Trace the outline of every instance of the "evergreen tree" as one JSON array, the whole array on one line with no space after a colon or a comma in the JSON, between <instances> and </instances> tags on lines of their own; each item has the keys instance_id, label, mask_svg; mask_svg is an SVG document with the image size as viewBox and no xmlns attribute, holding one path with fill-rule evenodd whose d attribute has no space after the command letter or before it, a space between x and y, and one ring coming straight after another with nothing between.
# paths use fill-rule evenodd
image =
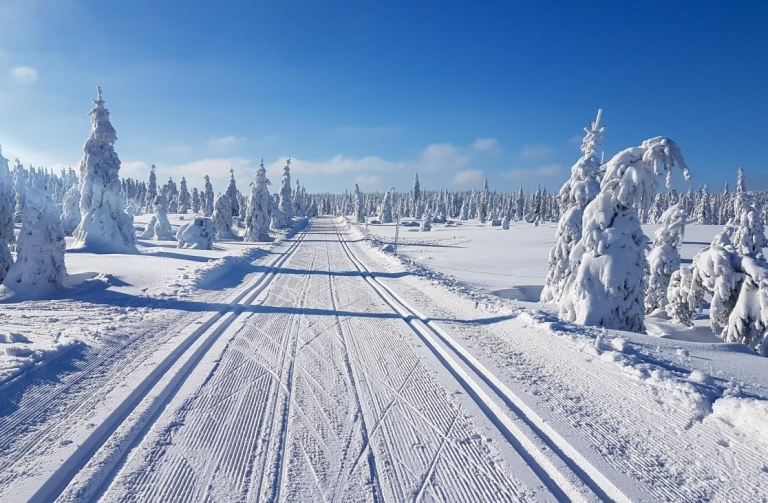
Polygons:
<instances>
[{"instance_id":1,"label":"evergreen tree","mask_svg":"<svg viewBox=\"0 0 768 503\"><path fill-rule=\"evenodd\" d=\"M236 181L234 175L234 170L233 166L230 170L230 179L226 189L225 194L230 202L231 206L231 212L233 217L239 216L240 212L240 208L238 198L238 191L236 185Z\"/></svg>"},{"instance_id":2,"label":"evergreen tree","mask_svg":"<svg viewBox=\"0 0 768 503\"><path fill-rule=\"evenodd\" d=\"M178 209L178 213L182 214L186 214L189 210L190 200L190 194L187 188L187 183L185 177L182 177L179 186L179 191L177 199Z\"/></svg>"},{"instance_id":3,"label":"evergreen tree","mask_svg":"<svg viewBox=\"0 0 768 503\"><path fill-rule=\"evenodd\" d=\"M235 237L231 229L233 217L232 212L232 204L227 195L225 194L219 194L214 203L213 219L215 230L215 235L217 240L228 239L232 239Z\"/></svg>"},{"instance_id":4,"label":"evergreen tree","mask_svg":"<svg viewBox=\"0 0 768 503\"><path fill-rule=\"evenodd\" d=\"M668 303L667 294L672 274L680 268L680 255L679 250L683 242L686 219L685 211L681 205L677 204L668 208L660 218L660 226L654 234L653 247L647 258L648 267L646 275L647 279L647 287L644 302L646 313L650 313L656 310L665 308Z\"/></svg>"},{"instance_id":5,"label":"evergreen tree","mask_svg":"<svg viewBox=\"0 0 768 503\"><path fill-rule=\"evenodd\" d=\"M89 112L92 122L91 132L84 146L84 156L80 164L81 194L80 206L82 219L74 234L75 238L74 247L102 253L136 253L136 239L132 218L127 215L124 209L124 202L120 192L120 182L119 177L120 161L114 149L114 143L117 139L116 132L109 120L109 111L105 108L100 86L97 90L97 97L94 101L95 107Z\"/></svg>"},{"instance_id":6,"label":"evergreen tree","mask_svg":"<svg viewBox=\"0 0 768 503\"><path fill-rule=\"evenodd\" d=\"M214 211L214 194L211 182L209 176L205 174L204 178L205 184L203 199L203 214L207 217L211 217Z\"/></svg>"},{"instance_id":7,"label":"evergreen tree","mask_svg":"<svg viewBox=\"0 0 768 503\"><path fill-rule=\"evenodd\" d=\"M16 240L14 232L14 205L15 195L12 183L11 175L8 166L8 160L3 157L1 147L0 149L0 284L2 282L13 263L13 257L11 253L11 246L15 244Z\"/></svg>"},{"instance_id":8,"label":"evergreen tree","mask_svg":"<svg viewBox=\"0 0 768 503\"><path fill-rule=\"evenodd\" d=\"M364 199L359 187L357 183L355 183L354 202L356 222L361 223L366 223L366 216L364 208Z\"/></svg>"},{"instance_id":9,"label":"evergreen tree","mask_svg":"<svg viewBox=\"0 0 768 503\"><path fill-rule=\"evenodd\" d=\"M192 214L199 214L201 207L201 201L200 194L199 190L195 187L192 192Z\"/></svg>"},{"instance_id":10,"label":"evergreen tree","mask_svg":"<svg viewBox=\"0 0 768 503\"><path fill-rule=\"evenodd\" d=\"M418 176L416 172L415 176L412 194L413 212L410 214L415 218L421 218L420 209L421 201L422 197L422 193Z\"/></svg>"},{"instance_id":11,"label":"evergreen tree","mask_svg":"<svg viewBox=\"0 0 768 503\"><path fill-rule=\"evenodd\" d=\"M157 191L156 168L154 164L152 164L150 170L149 181L148 185L147 194L147 211L152 211L154 200L157 195Z\"/></svg>"},{"instance_id":12,"label":"evergreen tree","mask_svg":"<svg viewBox=\"0 0 768 503\"><path fill-rule=\"evenodd\" d=\"M243 241L260 242L271 241L268 231L270 222L271 198L268 187L270 183L266 176L266 170L262 159L254 181L251 185L251 194L248 200L245 221L245 233L243 237Z\"/></svg>"},{"instance_id":13,"label":"evergreen tree","mask_svg":"<svg viewBox=\"0 0 768 503\"><path fill-rule=\"evenodd\" d=\"M281 181L281 185L279 195L278 209L281 216L281 220L282 228L290 224L293 216L293 205L291 195L291 182L290 167L291 161L290 156L286 161Z\"/></svg>"}]
</instances>

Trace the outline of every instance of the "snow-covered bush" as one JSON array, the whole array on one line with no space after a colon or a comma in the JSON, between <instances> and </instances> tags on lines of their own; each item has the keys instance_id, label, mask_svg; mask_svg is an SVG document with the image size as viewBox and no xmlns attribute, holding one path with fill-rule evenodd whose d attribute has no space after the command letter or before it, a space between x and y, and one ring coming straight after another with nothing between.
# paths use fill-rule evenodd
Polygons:
<instances>
[{"instance_id":1,"label":"snow-covered bush","mask_svg":"<svg viewBox=\"0 0 768 503\"><path fill-rule=\"evenodd\" d=\"M153 239L155 235L155 228L157 224L157 218L153 213L148 224L144 230L139 236L140 238L145 239Z\"/></svg>"},{"instance_id":2,"label":"snow-covered bush","mask_svg":"<svg viewBox=\"0 0 768 503\"><path fill-rule=\"evenodd\" d=\"M178 248L187 248L211 250L214 242L215 234L215 228L212 219L205 217L195 217L192 221L180 226L176 234L176 238L178 242Z\"/></svg>"},{"instance_id":3,"label":"snow-covered bush","mask_svg":"<svg viewBox=\"0 0 768 503\"><path fill-rule=\"evenodd\" d=\"M136 253L136 238L132 219L125 212L119 177L120 161L114 149L114 144L117 138L115 130L109 120L109 111L105 108L100 87L97 89L97 97L94 101L95 107L89 112L92 122L90 134L84 145L84 155L80 167L80 190L81 194L80 207L82 219L74 233L75 240L74 247L98 253Z\"/></svg>"},{"instance_id":4,"label":"snow-covered bush","mask_svg":"<svg viewBox=\"0 0 768 503\"><path fill-rule=\"evenodd\" d=\"M425 212L423 218L423 219L420 225L420 231L422 232L426 232L431 231L432 225L432 218L430 213L429 212Z\"/></svg>"},{"instance_id":5,"label":"snow-covered bush","mask_svg":"<svg viewBox=\"0 0 768 503\"><path fill-rule=\"evenodd\" d=\"M667 292L673 272L680 268L680 256L679 249L682 244L687 215L682 205L677 204L672 206L665 211L660 218L660 226L654 234L653 247L647 258L648 265L647 274L647 287L645 297L645 308L647 314L667 305Z\"/></svg>"},{"instance_id":6,"label":"snow-covered bush","mask_svg":"<svg viewBox=\"0 0 768 503\"><path fill-rule=\"evenodd\" d=\"M268 188L270 182L266 177L266 170L262 160L259 168L257 171L255 179L251 185L251 194L248 200L245 218L245 232L243 236L243 241L256 242L263 242L272 240L269 235L270 212L272 200Z\"/></svg>"},{"instance_id":7,"label":"snow-covered bush","mask_svg":"<svg viewBox=\"0 0 768 503\"><path fill-rule=\"evenodd\" d=\"M232 204L228 197L224 194L219 194L214 203L213 219L215 230L215 236L217 240L234 239L235 235L232 231L232 224L233 220L232 209Z\"/></svg>"},{"instance_id":8,"label":"snow-covered bush","mask_svg":"<svg viewBox=\"0 0 768 503\"><path fill-rule=\"evenodd\" d=\"M502 229L507 230L509 230L510 223L510 219L509 214L505 214L503 218L502 219L501 226L502 224Z\"/></svg>"},{"instance_id":9,"label":"snow-covered bush","mask_svg":"<svg viewBox=\"0 0 768 503\"><path fill-rule=\"evenodd\" d=\"M30 295L42 294L64 287L67 277L64 256L66 246L64 232L58 209L45 190L39 186L27 189L22 217L22 227L19 235L17 248L18 253L16 262L12 265L2 285L15 292Z\"/></svg>"},{"instance_id":10,"label":"snow-covered bush","mask_svg":"<svg viewBox=\"0 0 768 503\"><path fill-rule=\"evenodd\" d=\"M601 193L584 209L582 238L572 251L570 257L572 272L568 281L567 292L563 293L559 304L561 317L578 323L644 333L644 308L646 260L645 251L648 241L640 226L638 209L649 206L658 190L658 176L666 172L669 184L671 171L677 165L688 179L690 175L678 145L670 139L657 137L645 141L638 147L630 148L618 153L607 163L605 175L601 183Z\"/></svg>"}]
</instances>

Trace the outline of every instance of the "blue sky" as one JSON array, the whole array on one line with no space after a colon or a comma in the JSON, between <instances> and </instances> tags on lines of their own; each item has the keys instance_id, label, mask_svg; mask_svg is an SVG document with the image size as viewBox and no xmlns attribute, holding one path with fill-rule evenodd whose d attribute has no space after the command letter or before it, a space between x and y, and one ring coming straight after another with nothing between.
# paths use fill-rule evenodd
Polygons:
<instances>
[{"instance_id":1,"label":"blue sky","mask_svg":"<svg viewBox=\"0 0 768 503\"><path fill-rule=\"evenodd\" d=\"M679 142L693 174L694 187L706 182L717 191L743 165L749 188L768 189L768 158L762 149L768 137L768 1L636 2L555 1L517 2L412 2L359 0L347 2L212 2L152 1L110 2L87 0L0 0L0 139L5 157L19 157L25 164L77 166L89 128L88 112L96 85L101 85L118 135L117 150L123 163L123 175L145 179L151 162L157 165L160 180L185 175L192 186L201 186L202 174L209 174L220 191L233 165L242 191L263 156L274 184L287 155L294 156L293 173L312 191L342 191L358 181L363 190L408 189L417 170L425 188L480 188L484 175L495 190L542 185L557 191L577 158L582 129L602 106L607 130L604 146L606 158L651 136L665 135Z\"/></svg>"}]
</instances>

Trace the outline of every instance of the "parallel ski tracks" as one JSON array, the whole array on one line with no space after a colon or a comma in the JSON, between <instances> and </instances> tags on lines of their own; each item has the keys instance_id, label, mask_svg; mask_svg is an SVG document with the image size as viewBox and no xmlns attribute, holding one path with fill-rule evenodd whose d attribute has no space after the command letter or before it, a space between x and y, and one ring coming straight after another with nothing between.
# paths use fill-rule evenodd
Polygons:
<instances>
[{"instance_id":1,"label":"parallel ski tracks","mask_svg":"<svg viewBox=\"0 0 768 503\"><path fill-rule=\"evenodd\" d=\"M356 255L344 238L343 233L334 222L336 233L348 258L370 286L393 311L398 314L430 349L444 366L468 392L477 404L521 456L529 465L556 499L576 501L630 501L628 497L585 458L470 353L439 326L408 303L380 279Z\"/></svg>"},{"instance_id":2,"label":"parallel ski tracks","mask_svg":"<svg viewBox=\"0 0 768 503\"><path fill-rule=\"evenodd\" d=\"M269 265L269 269L256 278L230 302L195 328L190 328L171 339L174 345L165 353L161 347L160 361L155 364L149 373L137 382L132 382L129 390L120 390L121 399L113 398L113 411L99 423L86 425L79 429L83 437L71 448L63 443L56 456L62 458L51 461L53 467L50 472L21 483L21 488L14 484L13 489L17 497L22 497L32 501L51 501L57 498L70 482L119 427L124 428L125 421L130 419L138 422L123 439L118 454L107 459L105 466L100 467L100 476L108 480L129 449L148 429L215 340L236 320L246 306L252 303L271 283L281 267L301 245L310 228L306 228L298 235L292 244ZM137 418L131 418L131 412L149 396L153 403L146 405L147 410ZM55 424L46 429L41 429L28 443L30 448L44 439ZM93 364L77 380L87 379L87 372L95 370L99 365ZM20 457L26 452L27 448L14 448ZM98 491L98 485L88 490ZM111 353L121 351L120 346Z\"/></svg>"}]
</instances>

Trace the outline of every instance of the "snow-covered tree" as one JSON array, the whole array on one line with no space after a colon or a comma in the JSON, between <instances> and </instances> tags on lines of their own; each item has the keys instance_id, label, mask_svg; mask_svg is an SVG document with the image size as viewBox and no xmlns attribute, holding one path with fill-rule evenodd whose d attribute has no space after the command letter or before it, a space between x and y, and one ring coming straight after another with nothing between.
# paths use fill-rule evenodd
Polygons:
<instances>
[{"instance_id":1,"label":"snow-covered tree","mask_svg":"<svg viewBox=\"0 0 768 503\"><path fill-rule=\"evenodd\" d=\"M256 242L263 242L271 240L269 233L271 198L268 187L270 183L266 176L266 170L262 159L254 181L251 184L251 194L248 201L245 218L245 232L243 238L244 241Z\"/></svg>"},{"instance_id":2,"label":"snow-covered tree","mask_svg":"<svg viewBox=\"0 0 768 503\"><path fill-rule=\"evenodd\" d=\"M541 302L558 302L567 284L572 270L569 259L572 248L581 240L583 209L600 193L600 160L597 156L597 149L602 142L605 126L600 125L602 110L598 109L596 120L587 128L583 128L586 134L582 142L581 149L583 154L571 169L571 176L560 189L559 197L565 210L560 219L556 236L556 243L549 253L548 272L541 298Z\"/></svg>"},{"instance_id":3,"label":"snow-covered tree","mask_svg":"<svg viewBox=\"0 0 768 503\"><path fill-rule=\"evenodd\" d=\"M658 177L666 172L668 184L672 169L677 165L688 179L690 175L677 143L667 138L657 137L645 141L638 147L629 148L615 155L606 165L606 172L601 183L601 193L584 209L582 238L571 252L572 271L568 286L569 291L563 294L560 301L560 315L565 319L583 324L644 333L644 304L647 237L642 232L637 209L647 208L658 190Z\"/></svg>"},{"instance_id":4,"label":"snow-covered tree","mask_svg":"<svg viewBox=\"0 0 768 503\"><path fill-rule=\"evenodd\" d=\"M211 217L214 211L214 194L211 182L209 176L205 174L204 178L205 184L202 206L204 216Z\"/></svg>"},{"instance_id":5,"label":"snow-covered tree","mask_svg":"<svg viewBox=\"0 0 768 503\"><path fill-rule=\"evenodd\" d=\"M2 151L0 147L0 282L1 284L13 262L13 258L10 247L16 242L14 230L15 194L7 160L2 155Z\"/></svg>"},{"instance_id":6,"label":"snow-covered tree","mask_svg":"<svg viewBox=\"0 0 768 503\"><path fill-rule=\"evenodd\" d=\"M355 183L354 200L354 207L356 222L361 223L366 223L366 216L364 208L364 199L359 187L357 183Z\"/></svg>"},{"instance_id":7,"label":"snow-covered tree","mask_svg":"<svg viewBox=\"0 0 768 503\"><path fill-rule=\"evenodd\" d=\"M238 191L236 185L236 181L234 175L234 169L233 166L230 170L230 179L227 186L225 193L231 204L231 208L232 216L240 216L240 207L238 199Z\"/></svg>"},{"instance_id":8,"label":"snow-covered tree","mask_svg":"<svg viewBox=\"0 0 768 503\"><path fill-rule=\"evenodd\" d=\"M63 228L58 209L43 187L36 186L28 189L25 195L25 202L22 214L22 224L17 247L18 253L16 262L10 267L3 283L3 287L25 295L43 294L65 286L67 275L64 258L66 245Z\"/></svg>"},{"instance_id":9,"label":"snow-covered tree","mask_svg":"<svg viewBox=\"0 0 768 503\"><path fill-rule=\"evenodd\" d=\"M682 205L677 204L668 208L662 215L659 222L660 226L656 231L654 235L653 247L647 258L648 265L647 274L647 287L644 301L646 313L650 313L656 310L665 308L668 303L667 294L672 274L680 268L680 255L679 250L683 240L687 214Z\"/></svg>"},{"instance_id":10,"label":"snow-covered tree","mask_svg":"<svg viewBox=\"0 0 768 503\"><path fill-rule=\"evenodd\" d=\"M178 213L182 214L186 214L189 210L190 200L190 194L187 187L187 183L185 177L182 177L179 186L179 191L177 199Z\"/></svg>"},{"instance_id":11,"label":"snow-covered tree","mask_svg":"<svg viewBox=\"0 0 768 503\"><path fill-rule=\"evenodd\" d=\"M119 177L120 161L114 149L114 144L117 138L115 130L109 120L109 111L105 108L100 86L97 90L97 97L94 101L95 107L89 112L92 122L91 132L84 146L84 156L80 164L81 195L80 206L82 219L74 233L75 240L74 247L100 253L136 253L136 237L133 225L133 219L125 212Z\"/></svg>"},{"instance_id":12,"label":"snow-covered tree","mask_svg":"<svg viewBox=\"0 0 768 503\"><path fill-rule=\"evenodd\" d=\"M233 218L232 211L232 204L226 194L219 194L216 199L214 204L213 219L215 230L215 236L217 240L228 239L232 239L235 237L232 231L232 222Z\"/></svg>"},{"instance_id":13,"label":"snow-covered tree","mask_svg":"<svg viewBox=\"0 0 768 503\"><path fill-rule=\"evenodd\" d=\"M213 221L209 218L205 217L195 217L192 221L180 226L176 234L176 238L178 242L178 248L186 248L211 250L214 242L215 234L215 229Z\"/></svg>"},{"instance_id":14,"label":"snow-covered tree","mask_svg":"<svg viewBox=\"0 0 768 503\"><path fill-rule=\"evenodd\" d=\"M293 216L293 206L291 194L291 180L290 169L291 159L287 158L281 181L281 185L279 193L279 202L278 207L283 216L286 225L289 224Z\"/></svg>"},{"instance_id":15,"label":"snow-covered tree","mask_svg":"<svg viewBox=\"0 0 768 503\"><path fill-rule=\"evenodd\" d=\"M193 188L191 201L192 205L192 213L196 214L200 212L201 206L201 202L200 193L197 187Z\"/></svg>"},{"instance_id":16,"label":"snow-covered tree","mask_svg":"<svg viewBox=\"0 0 768 503\"><path fill-rule=\"evenodd\" d=\"M168 201L164 192L162 192L156 196L153 206L153 213L155 225L153 231L154 238L158 240L174 240L175 238L172 228L168 218Z\"/></svg>"},{"instance_id":17,"label":"snow-covered tree","mask_svg":"<svg viewBox=\"0 0 768 503\"><path fill-rule=\"evenodd\" d=\"M425 212L422 220L420 226L420 231L425 232L431 231L432 225L432 219L431 215L429 211L428 211L426 212Z\"/></svg>"},{"instance_id":18,"label":"snow-covered tree","mask_svg":"<svg viewBox=\"0 0 768 503\"><path fill-rule=\"evenodd\" d=\"M152 211L154 200L157 195L157 187L156 170L156 166L151 164L146 200L146 211Z\"/></svg>"},{"instance_id":19,"label":"snow-covered tree","mask_svg":"<svg viewBox=\"0 0 768 503\"><path fill-rule=\"evenodd\" d=\"M379 211L378 218L381 223L390 223L393 221L392 210L392 202L394 191L394 187L392 187L384 194Z\"/></svg>"},{"instance_id":20,"label":"snow-covered tree","mask_svg":"<svg viewBox=\"0 0 768 503\"><path fill-rule=\"evenodd\" d=\"M422 198L422 193L418 176L418 172L415 175L414 183L412 191L412 199L413 211L411 216L415 218L421 218L420 209L421 202Z\"/></svg>"},{"instance_id":21,"label":"snow-covered tree","mask_svg":"<svg viewBox=\"0 0 768 503\"><path fill-rule=\"evenodd\" d=\"M81 220L81 215L79 205L81 197L78 186L74 184L67 192L63 202L63 210L61 218L65 234L71 236L79 225Z\"/></svg>"}]
</instances>

